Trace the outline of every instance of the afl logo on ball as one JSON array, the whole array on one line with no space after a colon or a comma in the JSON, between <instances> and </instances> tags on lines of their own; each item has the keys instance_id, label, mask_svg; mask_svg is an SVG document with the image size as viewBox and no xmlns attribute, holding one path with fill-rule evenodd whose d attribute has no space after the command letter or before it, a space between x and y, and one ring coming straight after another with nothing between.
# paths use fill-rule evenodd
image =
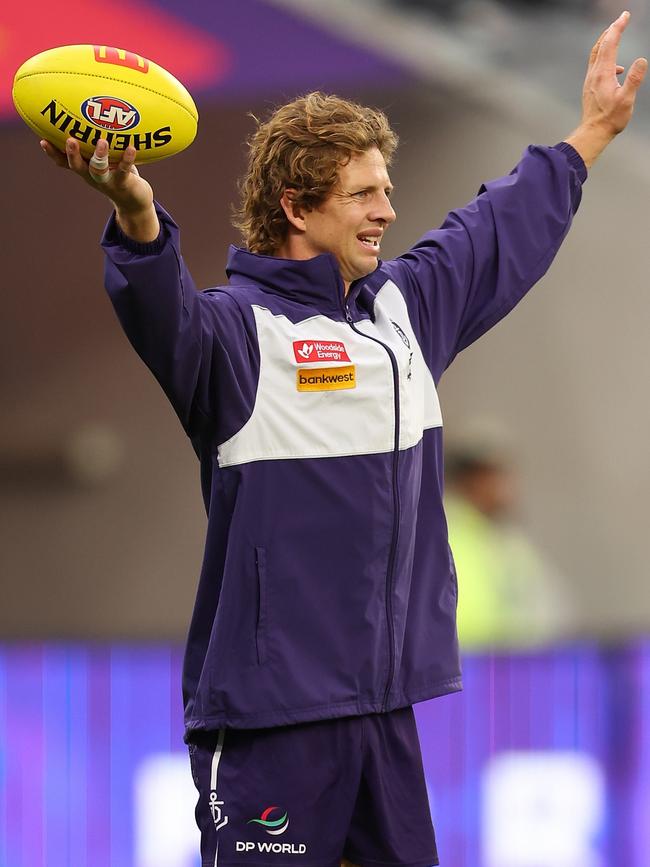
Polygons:
<instances>
[{"instance_id":1,"label":"afl logo on ball","mask_svg":"<svg viewBox=\"0 0 650 867\"><path fill-rule=\"evenodd\" d=\"M126 131L137 125L140 121L140 114L134 106L124 100L109 96L98 96L87 99L82 103L81 110L83 115L89 123L104 129L114 131Z\"/></svg>"}]
</instances>

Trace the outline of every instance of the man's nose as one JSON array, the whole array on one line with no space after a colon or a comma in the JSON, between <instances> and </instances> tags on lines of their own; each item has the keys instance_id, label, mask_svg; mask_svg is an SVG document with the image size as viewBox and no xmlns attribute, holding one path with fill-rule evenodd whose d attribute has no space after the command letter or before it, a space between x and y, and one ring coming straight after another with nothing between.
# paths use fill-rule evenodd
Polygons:
<instances>
[{"instance_id":1,"label":"man's nose","mask_svg":"<svg viewBox=\"0 0 650 867\"><path fill-rule=\"evenodd\" d=\"M379 220L387 224L390 224L394 222L396 218L396 213L389 198L384 194L378 203L372 218L374 220Z\"/></svg>"}]
</instances>

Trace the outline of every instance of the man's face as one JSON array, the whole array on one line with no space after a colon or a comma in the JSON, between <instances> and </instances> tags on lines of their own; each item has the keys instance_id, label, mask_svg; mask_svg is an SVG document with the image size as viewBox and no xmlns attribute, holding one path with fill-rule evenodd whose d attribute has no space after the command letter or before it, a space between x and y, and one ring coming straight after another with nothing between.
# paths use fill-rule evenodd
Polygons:
<instances>
[{"instance_id":1,"label":"man's face","mask_svg":"<svg viewBox=\"0 0 650 867\"><path fill-rule=\"evenodd\" d=\"M389 200L392 187L383 155L374 147L361 154L352 156L348 163L340 168L338 182L326 200L314 210L304 213L306 247L312 256L328 252L333 253L337 258L343 280L347 288L351 282L372 273L377 267L381 241L385 230L397 218Z\"/></svg>"}]
</instances>

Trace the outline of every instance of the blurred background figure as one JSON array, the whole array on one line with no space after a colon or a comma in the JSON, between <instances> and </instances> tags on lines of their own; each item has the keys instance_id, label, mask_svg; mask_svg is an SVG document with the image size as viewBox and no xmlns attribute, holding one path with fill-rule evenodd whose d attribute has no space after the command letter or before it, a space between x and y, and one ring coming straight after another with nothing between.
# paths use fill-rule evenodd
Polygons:
<instances>
[{"instance_id":1,"label":"blurred background figure","mask_svg":"<svg viewBox=\"0 0 650 867\"><path fill-rule=\"evenodd\" d=\"M458 629L461 646L470 650L490 647L527 648L545 644L567 635L574 621L572 601L566 585L530 539L520 523L520 485L514 453L506 434L484 424L471 426L447 444L446 473L447 492L445 505L449 528L449 536L458 578Z\"/></svg>"}]
</instances>

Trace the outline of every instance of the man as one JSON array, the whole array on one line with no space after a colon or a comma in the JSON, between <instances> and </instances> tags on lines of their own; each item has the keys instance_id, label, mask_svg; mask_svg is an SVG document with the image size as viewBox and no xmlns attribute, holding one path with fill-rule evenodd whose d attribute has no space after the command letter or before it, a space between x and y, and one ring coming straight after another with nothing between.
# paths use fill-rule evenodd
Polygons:
<instances>
[{"instance_id":1,"label":"man","mask_svg":"<svg viewBox=\"0 0 650 867\"><path fill-rule=\"evenodd\" d=\"M570 634L573 619L572 600L564 585L521 527L518 520L519 490L517 467L505 436L485 423L470 424L455 438L447 439L445 454L445 490L444 506L447 519L449 540L461 590L457 612L457 630L461 648L465 650L514 648L527 649L546 644Z\"/></svg>"},{"instance_id":2,"label":"man","mask_svg":"<svg viewBox=\"0 0 650 867\"><path fill-rule=\"evenodd\" d=\"M103 141L88 165L71 139L64 157L43 141L47 154L113 200L115 211L104 236L107 288L126 333L169 397L200 459L208 523L206 550L185 657L184 684L186 733L196 785L203 864L336 865L343 857L362 865L429 865L438 863L412 709L413 702L461 689L455 628L456 588L442 508L441 414L434 385L455 355L505 315L546 270L569 227L589 165L627 123L647 64L636 60L621 88L617 80L616 50L629 16L623 15L601 37L590 56L581 126L555 148L530 147L512 175L484 186L478 197L398 259L380 262L382 236L394 219L387 167L397 141L382 113L315 93L280 108L254 135L239 220L249 249L230 249L229 285L197 293L180 254L177 229L133 167L135 152L129 149L114 170L108 172Z\"/></svg>"}]
</instances>

